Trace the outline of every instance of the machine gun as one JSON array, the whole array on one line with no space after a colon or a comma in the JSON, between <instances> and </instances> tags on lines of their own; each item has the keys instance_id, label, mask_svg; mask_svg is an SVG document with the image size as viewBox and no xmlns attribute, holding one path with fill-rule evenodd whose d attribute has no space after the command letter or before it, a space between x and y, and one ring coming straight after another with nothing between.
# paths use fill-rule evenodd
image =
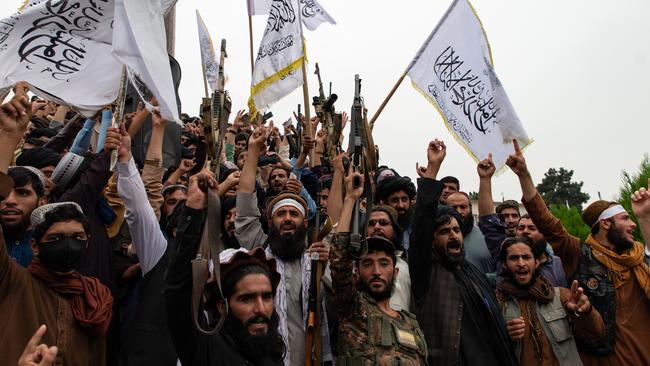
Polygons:
<instances>
[{"instance_id":1,"label":"machine gun","mask_svg":"<svg viewBox=\"0 0 650 366\"><path fill-rule=\"evenodd\" d=\"M201 107L201 114L203 121L207 147L207 156L211 162L210 170L214 172L217 177L219 173L220 157L223 145L223 140L232 106L231 98L225 88L224 63L227 56L226 51L226 40L222 39L221 46L220 59L217 86L217 90L213 91L211 98L204 98Z\"/></svg>"}]
</instances>

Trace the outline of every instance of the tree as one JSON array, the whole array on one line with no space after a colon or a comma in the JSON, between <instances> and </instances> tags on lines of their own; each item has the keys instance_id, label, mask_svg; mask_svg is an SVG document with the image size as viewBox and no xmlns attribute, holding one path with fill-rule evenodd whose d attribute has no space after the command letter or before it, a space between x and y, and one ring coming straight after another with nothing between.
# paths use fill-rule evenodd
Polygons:
<instances>
[{"instance_id":1,"label":"tree","mask_svg":"<svg viewBox=\"0 0 650 366\"><path fill-rule=\"evenodd\" d=\"M631 216L634 222L638 224L637 220L633 213L631 206L631 197L632 193L642 187L647 188L648 180L650 176L650 160L648 155L646 153L636 174L631 174L625 171L622 172L622 186L620 187L618 201L627 211ZM643 238L637 225L634 234L635 240L643 241Z\"/></svg>"},{"instance_id":2,"label":"tree","mask_svg":"<svg viewBox=\"0 0 650 366\"><path fill-rule=\"evenodd\" d=\"M568 207L565 205L556 205L554 204L550 206L550 210L553 214L553 215L559 219L566 230L571 234L579 238L584 242L589 234L591 229L582 221L580 210L574 206Z\"/></svg>"},{"instance_id":3,"label":"tree","mask_svg":"<svg viewBox=\"0 0 650 366\"><path fill-rule=\"evenodd\" d=\"M479 194L478 196L478 192L474 191L470 191L472 192L469 192L468 197L469 195L470 200L478 200Z\"/></svg>"},{"instance_id":4,"label":"tree","mask_svg":"<svg viewBox=\"0 0 650 366\"><path fill-rule=\"evenodd\" d=\"M541 183L537 185L537 190L548 205L564 205L575 206L580 212L582 209L582 205L588 201L590 197L588 194L581 191L584 182L571 182L574 170L567 170L561 167L558 171L554 168L550 168L543 178Z\"/></svg>"}]
</instances>

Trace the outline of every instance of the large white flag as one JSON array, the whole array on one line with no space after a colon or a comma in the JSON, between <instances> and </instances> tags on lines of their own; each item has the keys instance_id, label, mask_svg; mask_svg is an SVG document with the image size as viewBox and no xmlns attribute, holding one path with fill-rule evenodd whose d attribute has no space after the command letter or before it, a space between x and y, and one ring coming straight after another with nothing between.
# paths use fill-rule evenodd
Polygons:
<instances>
[{"instance_id":1,"label":"large white flag","mask_svg":"<svg viewBox=\"0 0 650 366\"><path fill-rule=\"evenodd\" d=\"M304 57L301 27L299 19L297 0L274 0L271 5L267 26L256 59L251 85L251 95L248 102L252 115L257 111L265 112L270 106L303 84L303 78L301 67Z\"/></svg>"},{"instance_id":2,"label":"large white flag","mask_svg":"<svg viewBox=\"0 0 650 366\"><path fill-rule=\"evenodd\" d=\"M337 24L336 22L316 0L298 0L300 6L302 22L311 31L315 30L319 25L324 23ZM248 10L249 15L264 15L269 14L271 7L272 0L247 0Z\"/></svg>"},{"instance_id":3,"label":"large white flag","mask_svg":"<svg viewBox=\"0 0 650 366\"><path fill-rule=\"evenodd\" d=\"M217 86L219 67L218 60L217 60L212 40L208 30L198 10L196 9L199 40L201 55L201 60L204 74L211 89L213 91L217 90Z\"/></svg>"},{"instance_id":4,"label":"large white flag","mask_svg":"<svg viewBox=\"0 0 650 366\"><path fill-rule=\"evenodd\" d=\"M480 22L467 0L455 0L432 32L407 69L414 87L436 106L445 121L447 127L475 160L480 161L492 153L495 166L499 169L503 166L509 154L513 153L512 139L517 139L522 148L531 142L522 125L493 69L489 44Z\"/></svg>"},{"instance_id":5,"label":"large white flag","mask_svg":"<svg viewBox=\"0 0 650 366\"><path fill-rule=\"evenodd\" d=\"M138 91L142 99L147 103L150 95L156 96L159 103L162 117L168 120L179 122L179 113L166 44L166 36L163 15L163 8L160 0L115 0L115 12L112 51L113 56L129 67L129 78Z\"/></svg>"},{"instance_id":6,"label":"large white flag","mask_svg":"<svg viewBox=\"0 0 650 366\"><path fill-rule=\"evenodd\" d=\"M152 61L152 56L144 51L158 46L157 37L164 37L164 29L148 30L146 34L132 29L142 27L125 22L129 17L115 18L115 0L70 0L66 1L44 0L31 0L18 12L0 21L0 77L0 89L9 87L22 80L28 82L36 94L71 105L88 117L114 101L118 94L122 64L112 53L115 43L115 33L121 32L136 36L136 47L128 49L125 44L118 45L118 51L129 55L127 64L131 70L131 74L140 76L160 102L164 117L176 121L178 115L175 96L170 100L168 93L174 95L173 85L162 91L159 85L168 83L163 78L169 77L168 85L172 85L166 48L163 41L162 52L154 52L158 58L164 53L164 57ZM150 9L156 8L162 23L161 0L139 0L135 6L146 6ZM133 22L149 25L155 23L152 19L138 18ZM154 75L155 84L147 80L143 75ZM174 4L174 0L164 0L167 7ZM138 60L138 55L147 59ZM119 37L117 42L124 42Z\"/></svg>"}]
</instances>

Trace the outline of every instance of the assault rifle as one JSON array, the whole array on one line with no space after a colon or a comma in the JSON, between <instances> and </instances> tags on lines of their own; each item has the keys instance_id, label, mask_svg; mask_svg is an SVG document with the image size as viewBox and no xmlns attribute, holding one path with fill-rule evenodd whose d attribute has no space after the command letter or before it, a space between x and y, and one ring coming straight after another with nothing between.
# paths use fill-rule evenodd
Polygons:
<instances>
[{"instance_id":1,"label":"assault rifle","mask_svg":"<svg viewBox=\"0 0 650 366\"><path fill-rule=\"evenodd\" d=\"M222 39L221 46L220 59L217 84L217 90L213 91L211 98L204 98L201 109L207 146L207 156L211 162L210 170L214 172L217 177L219 173L220 157L223 146L223 140L229 117L232 103L229 95L225 88L224 63L227 56L226 51L226 40Z\"/></svg>"},{"instance_id":2,"label":"assault rifle","mask_svg":"<svg viewBox=\"0 0 650 366\"><path fill-rule=\"evenodd\" d=\"M362 172L362 164L364 164L362 138L364 134L364 122L363 118L364 110L363 100L360 94L361 86L361 80L358 74L355 77L355 94L351 112L351 125L349 147L349 152L352 153L352 166L354 172ZM362 233L359 226L359 215L360 199L356 199L353 211L352 226L350 237L350 244L349 253L354 258L359 258L365 255L367 248L362 242ZM358 188L361 184L360 179L356 176L353 182L354 188ZM367 173L367 169L363 169L364 173Z\"/></svg>"},{"instance_id":3,"label":"assault rifle","mask_svg":"<svg viewBox=\"0 0 650 366\"><path fill-rule=\"evenodd\" d=\"M315 73L318 77L319 89L319 95L313 97L313 105L324 130L326 131L327 135L324 148L323 155L328 161L337 155L337 147L340 147L340 139L342 131L342 115L335 112L334 104L338 98L337 94L331 94L331 82L330 87L329 97L326 97L324 91L319 66L316 62Z\"/></svg>"}]
</instances>

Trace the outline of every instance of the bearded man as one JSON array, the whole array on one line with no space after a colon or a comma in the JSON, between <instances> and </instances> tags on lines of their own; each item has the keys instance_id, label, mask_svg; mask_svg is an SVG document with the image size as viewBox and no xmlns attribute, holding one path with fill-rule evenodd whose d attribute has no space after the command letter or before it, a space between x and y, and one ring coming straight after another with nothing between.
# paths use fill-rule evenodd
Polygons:
<instances>
[{"instance_id":1,"label":"bearded man","mask_svg":"<svg viewBox=\"0 0 650 366\"><path fill-rule=\"evenodd\" d=\"M427 151L428 167L419 169L418 190L414 217L412 243L409 249L409 265L415 312L423 330L428 347L428 362L432 365L472 365L476 364L500 366L517 364L493 290L484 273L465 259L463 235L461 228L462 219L458 212L446 206L438 207L440 197L442 193L442 183L436 177L446 153L445 143L436 139L430 142Z\"/></svg>"},{"instance_id":2,"label":"bearded man","mask_svg":"<svg viewBox=\"0 0 650 366\"><path fill-rule=\"evenodd\" d=\"M650 349L647 344L650 336L650 290L650 257L644 244L634 241L633 233L636 227L628 212L617 203L600 200L593 202L582 212L582 219L591 229L591 233L584 242L569 233L547 207L536 189L519 146L515 141L515 152L505 162L518 177L522 189L524 206L538 229L551 244L555 253L562 259L567 278L577 280L594 307L603 317L606 336L597 342L577 342L583 363L587 365L633 365L650 364ZM632 197L632 207L644 237L650 238L650 195L644 187Z\"/></svg>"},{"instance_id":3,"label":"bearded man","mask_svg":"<svg viewBox=\"0 0 650 366\"><path fill-rule=\"evenodd\" d=\"M555 287L539 271L540 261L534 254L534 248L532 240L526 237L510 237L503 242L500 253L502 266L500 276L504 279L497 284L497 297L507 324L508 333L512 341L516 343L515 350L521 366L536 365L582 365L576 345L575 339L579 339L583 342L597 342L604 334L603 320L598 312L592 306L577 281L573 281L571 289Z\"/></svg>"},{"instance_id":4,"label":"bearded man","mask_svg":"<svg viewBox=\"0 0 650 366\"><path fill-rule=\"evenodd\" d=\"M285 348L282 338L278 332L278 316L274 306L274 299L280 277L276 269L276 260L268 257L260 247L252 251L227 249L220 254L221 285L224 301L215 293L216 302L207 302L205 306L215 306L221 316L226 316L223 328L217 334L209 336L199 335L194 326L191 315L192 262L200 245L207 205L207 195L198 186L199 179L205 179L211 187L216 187L216 181L208 173L202 172L190 178L187 201L181 212L177 232L177 250L172 257L166 275L165 303L167 315L167 322L177 353L182 364L200 366L225 365L237 366L242 365L282 365Z\"/></svg>"},{"instance_id":5,"label":"bearded man","mask_svg":"<svg viewBox=\"0 0 650 366\"><path fill-rule=\"evenodd\" d=\"M293 191L284 191L269 199L266 205L266 221L268 228L268 235L264 232L260 220L261 214L258 207L255 185L258 158L266 151L265 142L271 128L259 127L252 133L248 143L248 157L243 167L239 181L236 202L235 234L238 241L244 248L266 247L266 253L278 259L278 271L281 276L275 301L276 309L279 315L279 329L287 347L284 359L285 366L304 364L306 358L312 355L305 355L305 328L311 272L310 253L318 253L319 261L324 265L328 262L329 246L322 242L312 243L308 250L306 234L308 219L310 212L307 204L303 197ZM329 337L325 311L321 315L323 361L332 361L332 356L330 352Z\"/></svg>"},{"instance_id":6,"label":"bearded man","mask_svg":"<svg viewBox=\"0 0 650 366\"><path fill-rule=\"evenodd\" d=\"M350 241L350 223L355 202L363 194L363 177L358 173L350 173L346 179L346 194L333 245L331 271L335 302L339 321L338 354L337 365L363 364L386 365L397 359L400 365L426 365L426 346L423 335L414 315L405 310L398 311L390 306L390 299L399 270L396 266L396 249L392 242L383 236L369 236L366 240L368 252L357 260L358 286L355 286L353 278L353 259L349 251ZM355 176L361 181L360 187L354 188L352 183Z\"/></svg>"},{"instance_id":7,"label":"bearded man","mask_svg":"<svg viewBox=\"0 0 650 366\"><path fill-rule=\"evenodd\" d=\"M3 231L8 253L11 258L23 267L27 267L30 263L32 259L32 250L31 246L32 232L30 225L30 216L34 209L46 203L46 199L44 196L44 177L40 171L32 167L10 167L8 171L8 176L12 178L14 182L14 186L10 193L5 199L0 202L0 221Z\"/></svg>"},{"instance_id":8,"label":"bearded man","mask_svg":"<svg viewBox=\"0 0 650 366\"><path fill-rule=\"evenodd\" d=\"M447 205L458 212L462 219L462 231L463 235L466 259L487 274L495 271L495 266L490 253L486 245L485 239L480 229L475 224L474 216L472 210L472 206L468 194L460 191L449 194L446 200Z\"/></svg>"}]
</instances>

